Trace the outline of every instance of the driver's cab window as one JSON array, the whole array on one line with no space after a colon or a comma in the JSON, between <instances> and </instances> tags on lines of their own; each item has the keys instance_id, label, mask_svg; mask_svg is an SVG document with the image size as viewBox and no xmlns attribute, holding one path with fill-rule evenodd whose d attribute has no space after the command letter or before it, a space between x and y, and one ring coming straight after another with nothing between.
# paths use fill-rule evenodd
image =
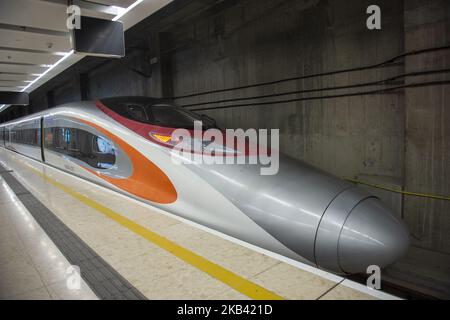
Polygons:
<instances>
[{"instance_id":1,"label":"driver's cab window","mask_svg":"<svg viewBox=\"0 0 450 320\"><path fill-rule=\"evenodd\" d=\"M146 112L144 107L139 105L127 105L126 107L126 111L129 117L134 120L142 122L147 122L150 120L149 119Z\"/></svg>"}]
</instances>

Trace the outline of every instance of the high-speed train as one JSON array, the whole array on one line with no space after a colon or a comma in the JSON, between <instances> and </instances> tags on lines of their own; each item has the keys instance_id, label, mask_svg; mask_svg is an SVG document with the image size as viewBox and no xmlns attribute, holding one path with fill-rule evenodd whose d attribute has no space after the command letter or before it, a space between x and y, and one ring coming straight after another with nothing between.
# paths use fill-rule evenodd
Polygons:
<instances>
[{"instance_id":1,"label":"high-speed train","mask_svg":"<svg viewBox=\"0 0 450 320\"><path fill-rule=\"evenodd\" d=\"M70 103L0 125L0 146L140 200L182 217L277 254L338 274L364 273L369 265L384 267L393 263L406 252L409 246L409 232L402 222L393 215L378 198L367 193L356 186L280 153L278 174L272 175L260 175L260 164L234 164L174 163L171 158L174 151L170 142L172 132L178 128L192 129L193 122L205 118L160 99L144 97L120 97ZM214 126L214 122L210 121L203 129Z\"/></svg>"}]
</instances>

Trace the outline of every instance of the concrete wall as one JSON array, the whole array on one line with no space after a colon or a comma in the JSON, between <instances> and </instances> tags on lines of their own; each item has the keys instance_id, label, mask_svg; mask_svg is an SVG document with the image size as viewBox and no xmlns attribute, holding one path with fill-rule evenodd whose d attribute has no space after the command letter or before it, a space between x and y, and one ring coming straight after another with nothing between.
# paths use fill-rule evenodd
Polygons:
<instances>
[{"instance_id":1,"label":"concrete wall","mask_svg":"<svg viewBox=\"0 0 450 320\"><path fill-rule=\"evenodd\" d=\"M126 62L116 62L106 65L89 73L89 93L91 97L99 98L116 96L137 95L148 95L147 89L148 87L148 79L132 71L127 66ZM134 59L128 58L130 60Z\"/></svg>"},{"instance_id":2,"label":"concrete wall","mask_svg":"<svg viewBox=\"0 0 450 320\"><path fill-rule=\"evenodd\" d=\"M78 101L81 99L80 92L80 85L78 77L74 76L71 80L64 83L60 85L53 90L53 98L55 106L74 101Z\"/></svg>"},{"instance_id":3,"label":"concrete wall","mask_svg":"<svg viewBox=\"0 0 450 320\"><path fill-rule=\"evenodd\" d=\"M405 188L416 191L450 196L450 89L448 85L422 88L405 89L406 122L405 169ZM405 47L407 51L447 45L450 43L450 1L442 0L429 1L421 0L405 1ZM404 203L405 217L416 239L416 245L444 252L450 252L450 201L442 201L423 198L407 197ZM450 69L450 55L448 51L441 51L425 55L413 56L407 59L405 67L406 72L417 70ZM428 81L449 80L450 76L434 75L414 79L409 81Z\"/></svg>"},{"instance_id":4,"label":"concrete wall","mask_svg":"<svg viewBox=\"0 0 450 320\"><path fill-rule=\"evenodd\" d=\"M377 1L382 9L382 30L371 31L366 28L366 9L372 1L286 1L260 0L256 1L239 1L237 5L219 13L197 20L173 30L173 47L182 47L173 53L173 87L175 96L185 94L287 78L294 76L319 73L379 63L404 52L403 1ZM203 112L217 119L222 127L261 128L280 128L282 151L294 157L313 164L339 176L361 177L390 185L401 186L404 168L404 97L402 91L390 94L362 96L271 105L217 110ZM230 92L178 100L178 104L185 104L243 96L261 95L294 90L304 90L380 80L403 72L403 66L397 66L322 77ZM401 196L382 193L382 197L401 215ZM379 86L353 90L328 91L321 93L304 94L304 97L337 94L380 88ZM292 94L281 99L300 97Z\"/></svg>"}]
</instances>

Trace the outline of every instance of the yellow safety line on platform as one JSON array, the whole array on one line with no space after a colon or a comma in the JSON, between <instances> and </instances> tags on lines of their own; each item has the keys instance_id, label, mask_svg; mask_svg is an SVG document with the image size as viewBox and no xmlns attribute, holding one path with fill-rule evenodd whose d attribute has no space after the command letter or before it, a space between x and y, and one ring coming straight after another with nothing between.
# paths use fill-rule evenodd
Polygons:
<instances>
[{"instance_id":1,"label":"yellow safety line on platform","mask_svg":"<svg viewBox=\"0 0 450 320\"><path fill-rule=\"evenodd\" d=\"M215 278L241 293L253 299L260 300L282 300L284 298L244 278L206 259L199 255L140 225L114 211L91 199L73 190L69 187L49 177L35 168L29 166L33 171L42 177L48 182L64 191L86 205L100 212L129 230L167 251L191 265Z\"/></svg>"},{"instance_id":2,"label":"yellow safety line on platform","mask_svg":"<svg viewBox=\"0 0 450 320\"><path fill-rule=\"evenodd\" d=\"M450 197L448 196L444 196L427 194L414 192L406 191L389 187L384 186L359 180L357 179L346 177L342 177L347 181L372 187L388 191L402 194L412 196L429 198L434 199L450 201Z\"/></svg>"}]
</instances>

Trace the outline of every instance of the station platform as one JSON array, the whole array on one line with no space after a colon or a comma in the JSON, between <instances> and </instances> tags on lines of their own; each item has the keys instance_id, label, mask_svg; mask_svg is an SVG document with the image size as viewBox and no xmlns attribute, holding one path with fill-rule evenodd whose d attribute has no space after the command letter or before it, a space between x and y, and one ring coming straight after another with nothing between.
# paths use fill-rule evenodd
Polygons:
<instances>
[{"instance_id":1,"label":"station platform","mask_svg":"<svg viewBox=\"0 0 450 320\"><path fill-rule=\"evenodd\" d=\"M399 299L382 291L369 289L365 286L350 280L277 255L214 231L118 193L65 173L59 170L0 147L0 299L236 299ZM75 289L68 284L71 266L78 266L81 274L81 284Z\"/></svg>"}]
</instances>

